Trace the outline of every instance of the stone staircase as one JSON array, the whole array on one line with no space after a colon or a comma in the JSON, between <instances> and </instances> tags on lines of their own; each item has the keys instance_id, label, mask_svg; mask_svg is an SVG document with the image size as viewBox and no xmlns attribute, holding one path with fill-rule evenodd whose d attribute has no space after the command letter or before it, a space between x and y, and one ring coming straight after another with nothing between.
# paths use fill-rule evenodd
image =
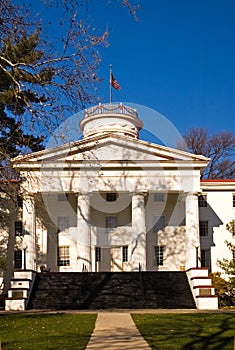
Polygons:
<instances>
[{"instance_id":1,"label":"stone staircase","mask_svg":"<svg viewBox=\"0 0 235 350\"><path fill-rule=\"evenodd\" d=\"M14 271L13 277L11 280L11 285L9 290L8 291L8 296L5 300L5 310L8 311L23 311L27 309L30 298L35 280L36 276L36 272L35 272L31 270L20 270L18 271Z\"/></svg>"},{"instance_id":2,"label":"stone staircase","mask_svg":"<svg viewBox=\"0 0 235 350\"><path fill-rule=\"evenodd\" d=\"M213 310L218 309L218 298L215 294L215 288L212 284L212 281L210 277L209 278L209 273L207 268L192 268L186 271L189 282L194 298L196 305L197 309L209 309Z\"/></svg>"},{"instance_id":3,"label":"stone staircase","mask_svg":"<svg viewBox=\"0 0 235 350\"><path fill-rule=\"evenodd\" d=\"M185 272L126 272L122 273L118 272L82 273L57 273L52 272L38 274L35 283L34 288L28 308L37 309L51 309L55 310L76 309L113 309L164 308L170 309L175 308L195 308L195 302Z\"/></svg>"},{"instance_id":4,"label":"stone staircase","mask_svg":"<svg viewBox=\"0 0 235 350\"><path fill-rule=\"evenodd\" d=\"M189 285L187 276L185 272L156 272L158 273L145 272L142 277L144 289L145 307L147 308L151 308L152 302L155 301L155 308L164 308L168 309L179 308L189 308L187 309L195 308L195 304L191 290Z\"/></svg>"}]
</instances>

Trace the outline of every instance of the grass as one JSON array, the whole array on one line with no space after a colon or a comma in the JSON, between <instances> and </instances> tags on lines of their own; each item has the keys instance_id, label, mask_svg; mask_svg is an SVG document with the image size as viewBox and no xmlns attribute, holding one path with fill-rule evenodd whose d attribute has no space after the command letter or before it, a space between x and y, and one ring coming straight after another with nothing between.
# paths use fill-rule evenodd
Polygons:
<instances>
[{"instance_id":1,"label":"grass","mask_svg":"<svg viewBox=\"0 0 235 350\"><path fill-rule=\"evenodd\" d=\"M149 344L152 349L165 350L199 350L232 350L234 349L233 345L235 333L235 315L231 313L224 314L208 313L203 313L199 314L132 314L132 317L140 332Z\"/></svg>"},{"instance_id":2,"label":"grass","mask_svg":"<svg viewBox=\"0 0 235 350\"><path fill-rule=\"evenodd\" d=\"M199 313L195 314L131 314L134 320L141 333L147 341L152 349L165 350L233 350L233 344L235 333L235 315L232 313ZM85 349L95 325L97 315L93 314L68 314L59 313L55 314L4 314L0 315L0 334L2 350L42 350L46 349L67 350L78 350Z\"/></svg>"},{"instance_id":3,"label":"grass","mask_svg":"<svg viewBox=\"0 0 235 350\"><path fill-rule=\"evenodd\" d=\"M38 349L42 350L46 349L67 350L74 349L78 350L85 349L95 325L97 315L93 314L12 314L8 315L0 315L0 335L2 346L2 350L27 350Z\"/></svg>"}]
</instances>

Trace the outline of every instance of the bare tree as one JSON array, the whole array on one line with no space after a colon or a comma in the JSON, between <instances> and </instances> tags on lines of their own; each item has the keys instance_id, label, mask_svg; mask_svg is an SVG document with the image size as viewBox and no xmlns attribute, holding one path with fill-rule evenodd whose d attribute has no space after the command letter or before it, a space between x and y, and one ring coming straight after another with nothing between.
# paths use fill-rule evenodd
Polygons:
<instances>
[{"instance_id":1,"label":"bare tree","mask_svg":"<svg viewBox=\"0 0 235 350\"><path fill-rule=\"evenodd\" d=\"M41 0L42 10L46 7L56 9L60 7L59 16L54 16L53 20L54 30L51 22L45 23L39 14L35 13L34 2L28 7L24 4L18 5L12 0L1 0L0 5L0 122L0 197L4 202L4 207L0 205L0 219L4 225L3 230L9 226L9 212L13 211L17 213L17 196L19 192L18 186L12 185L12 177L18 178L10 168L10 159L20 154L42 149L46 140L60 124L64 120L72 114L97 101L96 90L101 79L97 74L97 69L100 62L99 47L102 45L107 46L108 31L99 33L90 23L82 19L79 12L81 7L90 5L88 0ZM128 9L135 18L137 7L132 5L128 0L113 0ZM0 248L0 259L5 259L2 253Z\"/></svg>"},{"instance_id":2,"label":"bare tree","mask_svg":"<svg viewBox=\"0 0 235 350\"><path fill-rule=\"evenodd\" d=\"M0 7L0 13L2 33L0 44L0 62L1 88L0 103L4 105L8 112L18 116L22 116L21 121L32 132L50 133L69 114L85 107L92 100L92 89L94 90L99 79L96 72L100 58L97 49L100 44L105 44L108 33L106 32L99 36L95 36L89 25L77 19L77 14L73 11L73 16L66 24L66 30L62 30L66 23L60 22L62 29L58 31L61 35L56 44L60 43L60 47L54 45L51 38L45 36L43 24L40 19L35 18L33 24L29 17L32 12L24 8L9 6L10 0L2 0ZM18 18L22 19L19 23Z\"/></svg>"},{"instance_id":3,"label":"bare tree","mask_svg":"<svg viewBox=\"0 0 235 350\"><path fill-rule=\"evenodd\" d=\"M189 151L195 154L200 154L205 156L211 159L209 165L205 170L202 176L204 178L213 179L217 179L222 178L226 179L234 178L235 174L235 163L234 159L235 153L235 138L233 134L228 131L224 131L216 133L210 136L208 131L206 129L194 127L184 134L183 137ZM185 150L185 147L178 143L178 148Z\"/></svg>"},{"instance_id":4,"label":"bare tree","mask_svg":"<svg viewBox=\"0 0 235 350\"><path fill-rule=\"evenodd\" d=\"M99 100L96 94L98 85L101 79L97 74L97 69L100 62L99 45L108 46L108 30L101 33L82 18L81 11L83 7L89 8L89 0L64 0L60 2L56 0L42 0L42 10L46 8L60 11L54 13L53 23L43 20L40 13L35 14L34 1L30 7L15 5L14 0L1 0L0 6L0 111L9 118L13 118L16 122L12 129L27 131L28 141L30 135L37 137L50 135L60 123L72 114ZM135 18L138 7L131 4L129 0L113 0L129 10ZM31 151L30 147L25 152Z\"/></svg>"}]
</instances>

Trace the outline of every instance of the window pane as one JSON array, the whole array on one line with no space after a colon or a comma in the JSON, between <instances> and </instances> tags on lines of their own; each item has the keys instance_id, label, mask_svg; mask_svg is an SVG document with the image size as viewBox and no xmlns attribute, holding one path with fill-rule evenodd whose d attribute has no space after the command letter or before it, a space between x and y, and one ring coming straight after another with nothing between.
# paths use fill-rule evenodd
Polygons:
<instances>
[{"instance_id":1,"label":"window pane","mask_svg":"<svg viewBox=\"0 0 235 350\"><path fill-rule=\"evenodd\" d=\"M165 199L165 194L163 193L154 193L154 201L157 202L163 202Z\"/></svg>"},{"instance_id":2,"label":"window pane","mask_svg":"<svg viewBox=\"0 0 235 350\"><path fill-rule=\"evenodd\" d=\"M117 197L117 194L115 193L107 193L106 196L106 200L110 202L116 201Z\"/></svg>"},{"instance_id":3,"label":"window pane","mask_svg":"<svg viewBox=\"0 0 235 350\"><path fill-rule=\"evenodd\" d=\"M15 251L14 252L14 268L21 269L22 267L22 252L21 250L17 250Z\"/></svg>"},{"instance_id":4,"label":"window pane","mask_svg":"<svg viewBox=\"0 0 235 350\"><path fill-rule=\"evenodd\" d=\"M17 195L17 204L18 208L22 208L23 206L23 198L19 195Z\"/></svg>"},{"instance_id":5,"label":"window pane","mask_svg":"<svg viewBox=\"0 0 235 350\"><path fill-rule=\"evenodd\" d=\"M233 195L233 207L235 207L235 195Z\"/></svg>"},{"instance_id":6,"label":"window pane","mask_svg":"<svg viewBox=\"0 0 235 350\"><path fill-rule=\"evenodd\" d=\"M208 236L208 221L200 221L199 224L200 236L203 237Z\"/></svg>"},{"instance_id":7,"label":"window pane","mask_svg":"<svg viewBox=\"0 0 235 350\"><path fill-rule=\"evenodd\" d=\"M95 261L97 262L101 262L101 248L100 247L96 247L95 254Z\"/></svg>"},{"instance_id":8,"label":"window pane","mask_svg":"<svg viewBox=\"0 0 235 350\"><path fill-rule=\"evenodd\" d=\"M198 198L199 203L199 207L207 207L207 196L205 195L200 195Z\"/></svg>"},{"instance_id":9,"label":"window pane","mask_svg":"<svg viewBox=\"0 0 235 350\"><path fill-rule=\"evenodd\" d=\"M164 247L162 246L155 246L155 259L157 266L163 266L164 251Z\"/></svg>"},{"instance_id":10,"label":"window pane","mask_svg":"<svg viewBox=\"0 0 235 350\"><path fill-rule=\"evenodd\" d=\"M22 221L16 221L15 224L15 235L17 236L22 235L23 231L23 226Z\"/></svg>"},{"instance_id":11,"label":"window pane","mask_svg":"<svg viewBox=\"0 0 235 350\"><path fill-rule=\"evenodd\" d=\"M68 246L61 246L57 248L57 266L70 266L70 247Z\"/></svg>"},{"instance_id":12,"label":"window pane","mask_svg":"<svg viewBox=\"0 0 235 350\"><path fill-rule=\"evenodd\" d=\"M201 267L205 267L210 268L210 250L201 250Z\"/></svg>"},{"instance_id":13,"label":"window pane","mask_svg":"<svg viewBox=\"0 0 235 350\"><path fill-rule=\"evenodd\" d=\"M232 253L232 257L235 262L235 250L233 248Z\"/></svg>"},{"instance_id":14,"label":"window pane","mask_svg":"<svg viewBox=\"0 0 235 350\"><path fill-rule=\"evenodd\" d=\"M124 262L128 262L128 246L124 246L123 248L122 246L122 261Z\"/></svg>"}]
</instances>

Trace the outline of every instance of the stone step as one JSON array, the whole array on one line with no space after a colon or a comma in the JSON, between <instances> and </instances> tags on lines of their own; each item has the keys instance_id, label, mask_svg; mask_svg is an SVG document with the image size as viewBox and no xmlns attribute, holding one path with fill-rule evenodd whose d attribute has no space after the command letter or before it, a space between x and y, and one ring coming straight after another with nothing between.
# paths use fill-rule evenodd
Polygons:
<instances>
[{"instance_id":1,"label":"stone step","mask_svg":"<svg viewBox=\"0 0 235 350\"><path fill-rule=\"evenodd\" d=\"M16 270L15 272L14 270L13 278L16 279L21 279L32 280L34 279L35 271L31 270Z\"/></svg>"},{"instance_id":2,"label":"stone step","mask_svg":"<svg viewBox=\"0 0 235 350\"><path fill-rule=\"evenodd\" d=\"M205 286L205 285L207 286L212 285L212 281L211 278L207 277L193 277L192 279L191 277L193 287Z\"/></svg>"},{"instance_id":3,"label":"stone step","mask_svg":"<svg viewBox=\"0 0 235 350\"><path fill-rule=\"evenodd\" d=\"M13 278L12 280L11 278L11 283L10 287L11 289L18 288L24 288L28 289L30 288L30 284L31 280L23 279Z\"/></svg>"},{"instance_id":4,"label":"stone step","mask_svg":"<svg viewBox=\"0 0 235 350\"><path fill-rule=\"evenodd\" d=\"M27 299L29 292L30 291L26 288L15 288L13 289L9 289L8 292L8 298L13 299Z\"/></svg>"},{"instance_id":5,"label":"stone step","mask_svg":"<svg viewBox=\"0 0 235 350\"><path fill-rule=\"evenodd\" d=\"M11 299L13 298L8 298L6 299L5 300L5 311L10 311L14 310L15 311L24 311L26 308L26 299L24 298L17 298Z\"/></svg>"}]
</instances>

